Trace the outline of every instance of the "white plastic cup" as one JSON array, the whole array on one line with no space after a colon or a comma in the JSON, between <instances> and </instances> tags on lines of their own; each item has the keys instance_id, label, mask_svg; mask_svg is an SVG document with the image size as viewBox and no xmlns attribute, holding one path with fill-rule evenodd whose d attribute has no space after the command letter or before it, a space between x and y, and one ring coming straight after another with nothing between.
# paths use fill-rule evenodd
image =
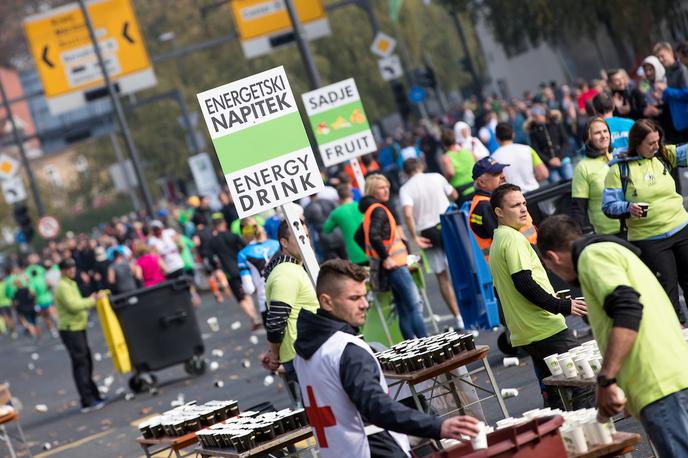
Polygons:
<instances>
[{"instance_id":1,"label":"white plastic cup","mask_svg":"<svg viewBox=\"0 0 688 458\"><path fill-rule=\"evenodd\" d=\"M589 356L584 354L576 357L574 361L576 368L581 377L587 379L594 378L595 374L589 363Z\"/></svg>"},{"instance_id":2,"label":"white plastic cup","mask_svg":"<svg viewBox=\"0 0 688 458\"><path fill-rule=\"evenodd\" d=\"M602 358L595 355L589 359L589 363L595 375L598 375L601 369L602 365Z\"/></svg>"},{"instance_id":3,"label":"white plastic cup","mask_svg":"<svg viewBox=\"0 0 688 458\"><path fill-rule=\"evenodd\" d=\"M567 353L564 354L560 355L559 354L558 359L559 363L563 371L563 373L566 378L574 378L578 377L578 373L574 362L572 357Z\"/></svg>"},{"instance_id":4,"label":"white plastic cup","mask_svg":"<svg viewBox=\"0 0 688 458\"><path fill-rule=\"evenodd\" d=\"M212 317L208 318L207 322L212 332L218 332L220 328L219 323L217 317Z\"/></svg>"},{"instance_id":5,"label":"white plastic cup","mask_svg":"<svg viewBox=\"0 0 688 458\"><path fill-rule=\"evenodd\" d=\"M587 442L590 446L594 446L598 444L602 443L598 433L598 422L594 418L586 421L582 424L585 437Z\"/></svg>"},{"instance_id":6,"label":"white plastic cup","mask_svg":"<svg viewBox=\"0 0 688 458\"><path fill-rule=\"evenodd\" d=\"M563 370L558 360L558 354L554 354L544 358L544 359L550 371L553 376L561 375L563 374Z\"/></svg>"},{"instance_id":7,"label":"white plastic cup","mask_svg":"<svg viewBox=\"0 0 688 458\"><path fill-rule=\"evenodd\" d=\"M571 290L569 289L563 289L565 290L560 290L555 293L556 296L560 299L571 299Z\"/></svg>"},{"instance_id":8,"label":"white plastic cup","mask_svg":"<svg viewBox=\"0 0 688 458\"><path fill-rule=\"evenodd\" d=\"M480 432L473 438L471 438L471 443L474 450L478 450L485 449L488 447L487 439L486 426L484 422L478 422L478 427L480 428Z\"/></svg>"}]
</instances>

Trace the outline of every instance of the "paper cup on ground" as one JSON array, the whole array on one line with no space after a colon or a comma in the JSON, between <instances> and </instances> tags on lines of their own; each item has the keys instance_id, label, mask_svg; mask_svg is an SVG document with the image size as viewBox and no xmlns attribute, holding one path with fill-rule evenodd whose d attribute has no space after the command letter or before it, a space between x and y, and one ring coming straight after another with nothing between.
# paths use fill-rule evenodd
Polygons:
<instances>
[{"instance_id":1,"label":"paper cup on ground","mask_svg":"<svg viewBox=\"0 0 688 458\"><path fill-rule=\"evenodd\" d=\"M208 318L207 322L212 332L218 332L219 330L219 323L217 318L215 317L211 317L209 318Z\"/></svg>"},{"instance_id":2,"label":"paper cup on ground","mask_svg":"<svg viewBox=\"0 0 688 458\"><path fill-rule=\"evenodd\" d=\"M502 389L501 390L501 397L505 399L518 396L520 394L519 393L518 389L510 388L504 388Z\"/></svg>"},{"instance_id":3,"label":"paper cup on ground","mask_svg":"<svg viewBox=\"0 0 688 458\"><path fill-rule=\"evenodd\" d=\"M563 371L559 363L558 358L559 354L555 354L545 357L544 359L550 371L553 376L562 375Z\"/></svg>"},{"instance_id":4,"label":"paper cup on ground","mask_svg":"<svg viewBox=\"0 0 688 458\"><path fill-rule=\"evenodd\" d=\"M564 355L559 355L558 360L561 367L566 378L574 378L578 377L578 373L573 360L571 356L567 354L562 354Z\"/></svg>"},{"instance_id":5,"label":"paper cup on ground","mask_svg":"<svg viewBox=\"0 0 688 458\"><path fill-rule=\"evenodd\" d=\"M471 443L474 450L486 449L488 446L487 442L487 438L486 427L484 422L479 422L478 427L480 428L480 432L478 435L471 439Z\"/></svg>"},{"instance_id":6,"label":"paper cup on ground","mask_svg":"<svg viewBox=\"0 0 688 458\"><path fill-rule=\"evenodd\" d=\"M580 355L574 359L575 366L578 372L581 377L587 379L594 378L595 374L591 367L589 363L589 357L586 355Z\"/></svg>"},{"instance_id":7,"label":"paper cup on ground","mask_svg":"<svg viewBox=\"0 0 688 458\"><path fill-rule=\"evenodd\" d=\"M515 357L507 357L503 358L503 366L506 367L518 366L519 364L519 358Z\"/></svg>"}]
</instances>

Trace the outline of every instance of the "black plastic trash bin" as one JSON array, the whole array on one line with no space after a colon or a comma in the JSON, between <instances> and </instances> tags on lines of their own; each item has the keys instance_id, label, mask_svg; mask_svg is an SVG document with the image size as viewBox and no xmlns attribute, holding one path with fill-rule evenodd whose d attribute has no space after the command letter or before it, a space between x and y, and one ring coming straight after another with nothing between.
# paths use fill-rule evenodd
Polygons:
<instances>
[{"instance_id":1,"label":"black plastic trash bin","mask_svg":"<svg viewBox=\"0 0 688 458\"><path fill-rule=\"evenodd\" d=\"M182 278L115 296L110 299L113 309L119 320L128 347L131 363L135 373L129 382L130 388L137 393L157 385L157 378L151 372L179 364L183 364L187 373L195 375L203 374L205 367L205 361L202 357L204 350L200 329L192 305L188 279Z\"/></svg>"}]
</instances>

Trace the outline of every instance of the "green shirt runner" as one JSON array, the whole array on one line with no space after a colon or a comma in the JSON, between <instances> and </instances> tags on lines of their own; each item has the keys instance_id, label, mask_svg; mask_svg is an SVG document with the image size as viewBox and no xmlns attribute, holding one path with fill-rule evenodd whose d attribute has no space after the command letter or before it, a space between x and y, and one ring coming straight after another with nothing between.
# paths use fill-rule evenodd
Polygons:
<instances>
[{"instance_id":1,"label":"green shirt runner","mask_svg":"<svg viewBox=\"0 0 688 458\"><path fill-rule=\"evenodd\" d=\"M323 227L323 232L327 234L331 233L336 227L340 228L344 239L346 251L352 263L361 264L367 263L368 259L365 253L355 241L354 236L363 221L363 216L358 208L358 203L353 201L341 205L331 212Z\"/></svg>"},{"instance_id":2,"label":"green shirt runner","mask_svg":"<svg viewBox=\"0 0 688 458\"><path fill-rule=\"evenodd\" d=\"M688 388L688 345L683 338L682 331L672 304L655 276L639 258L622 245L612 242L598 242L585 247L577 261L578 275L586 301L589 319L596 340L602 353L606 351L612 323L604 308L605 299L619 286L628 286L641 293L640 300L644 307L637 337L616 378L618 384L628 396L627 408L636 418L645 406L675 392Z\"/></svg>"},{"instance_id":3,"label":"green shirt runner","mask_svg":"<svg viewBox=\"0 0 688 458\"><path fill-rule=\"evenodd\" d=\"M616 234L620 232L620 224L619 220L608 218L602 211L602 193L604 189L604 182L609 169L607 158L604 155L596 158L587 157L581 160L576 166L573 177L572 186L572 198L588 199L588 205L587 212L589 220L597 234L606 235Z\"/></svg>"},{"instance_id":4,"label":"green shirt runner","mask_svg":"<svg viewBox=\"0 0 688 458\"><path fill-rule=\"evenodd\" d=\"M444 154L447 154L454 170L454 174L450 181L451 185L458 190L460 189L460 195L464 196L472 194L474 191L474 186L467 186L473 183L472 171L475 163L475 160L472 153L466 148L464 148L459 151L453 150L449 150Z\"/></svg>"},{"instance_id":5,"label":"green shirt runner","mask_svg":"<svg viewBox=\"0 0 688 458\"><path fill-rule=\"evenodd\" d=\"M526 238L517 230L505 225L500 225L494 232L493 242L490 249L489 265L493 276L494 284L500 299L513 347L524 346L547 338L567 329L564 316L560 314L553 314L539 307L528 300L516 289L511 275L526 270L530 270L534 281L550 294L554 295L554 290L544 269L536 253Z\"/></svg>"}]
</instances>

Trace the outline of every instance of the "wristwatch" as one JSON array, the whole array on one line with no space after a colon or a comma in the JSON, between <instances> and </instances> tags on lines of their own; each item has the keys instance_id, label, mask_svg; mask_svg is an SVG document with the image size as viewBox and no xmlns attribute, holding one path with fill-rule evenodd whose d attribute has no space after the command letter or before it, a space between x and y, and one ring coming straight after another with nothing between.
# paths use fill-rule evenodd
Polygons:
<instances>
[{"instance_id":1,"label":"wristwatch","mask_svg":"<svg viewBox=\"0 0 688 458\"><path fill-rule=\"evenodd\" d=\"M603 375L598 375L597 378L597 385L601 386L602 387L608 387L616 383L616 379L614 378L608 378L607 376Z\"/></svg>"}]
</instances>

